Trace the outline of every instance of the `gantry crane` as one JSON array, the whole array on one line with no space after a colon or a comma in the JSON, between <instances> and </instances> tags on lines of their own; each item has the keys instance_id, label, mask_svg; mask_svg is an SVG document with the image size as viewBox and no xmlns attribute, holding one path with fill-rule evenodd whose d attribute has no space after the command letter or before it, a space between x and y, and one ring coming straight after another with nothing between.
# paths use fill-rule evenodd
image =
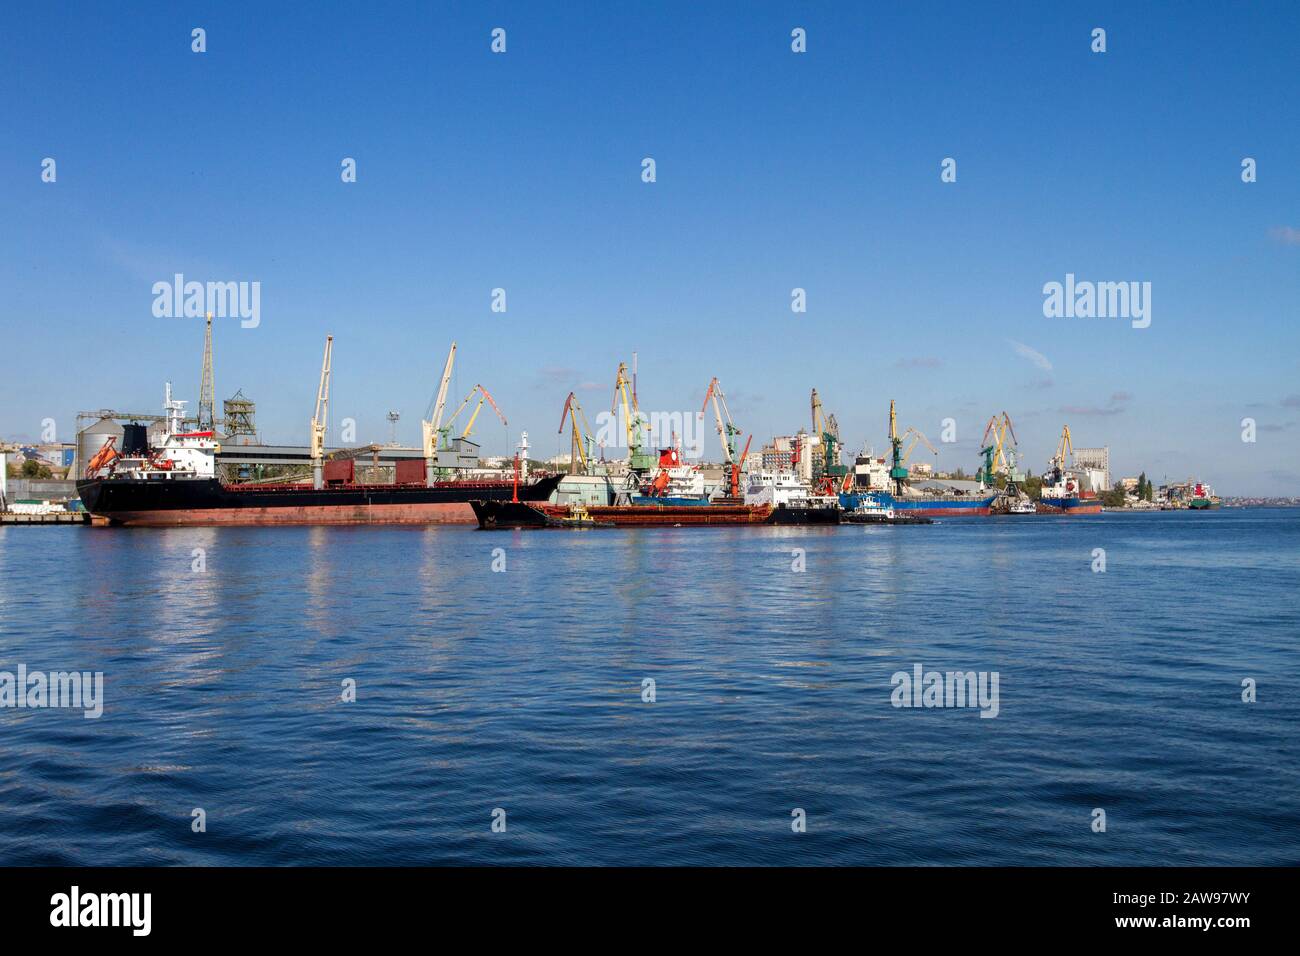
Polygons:
<instances>
[{"instance_id":1,"label":"gantry crane","mask_svg":"<svg viewBox=\"0 0 1300 956\"><path fill-rule=\"evenodd\" d=\"M422 441L426 475L426 485L432 486L436 479L435 471L439 437L441 433L442 418L446 403L447 394L454 364L457 346L454 341L450 347L437 394L428 416L422 420Z\"/></svg>"},{"instance_id":2,"label":"gantry crane","mask_svg":"<svg viewBox=\"0 0 1300 956\"><path fill-rule=\"evenodd\" d=\"M992 416L986 427L979 452L984 458L983 465L977 474L978 480L990 487L994 485L998 474L1005 474L1008 492L1015 494L1017 483L1023 479L1018 471L1016 446L1017 441L1009 414L1005 412Z\"/></svg>"},{"instance_id":3,"label":"gantry crane","mask_svg":"<svg viewBox=\"0 0 1300 956\"><path fill-rule=\"evenodd\" d=\"M313 475L313 487L319 489L323 487L323 462L324 444L327 426L332 357L332 333L326 338L315 409L311 424L311 456Z\"/></svg>"},{"instance_id":4,"label":"gantry crane","mask_svg":"<svg viewBox=\"0 0 1300 956\"><path fill-rule=\"evenodd\" d=\"M574 392L570 392L565 402L558 432L563 433L566 419L571 422L571 450L570 473L588 474L594 443L589 425Z\"/></svg>"}]
</instances>

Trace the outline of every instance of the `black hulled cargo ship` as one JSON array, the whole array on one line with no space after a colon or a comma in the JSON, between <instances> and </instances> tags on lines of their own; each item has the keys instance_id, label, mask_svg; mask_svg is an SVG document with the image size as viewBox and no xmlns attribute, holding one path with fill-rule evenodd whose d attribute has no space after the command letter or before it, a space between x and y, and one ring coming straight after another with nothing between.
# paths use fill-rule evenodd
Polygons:
<instances>
[{"instance_id":1,"label":"black hulled cargo ship","mask_svg":"<svg viewBox=\"0 0 1300 956\"><path fill-rule=\"evenodd\" d=\"M545 475L529 480L516 476L484 480L456 478L428 481L423 473L425 462L411 462L415 472L405 471L399 461L393 484L357 484L353 460L324 461L322 484L228 484L217 478L215 460L219 445L213 431L183 431L178 404L171 401L169 392L167 404L171 418L167 433L159 448L119 452L111 439L87 462L86 478L76 483L84 507L92 516L116 525L141 526L391 524L475 523L471 500L500 500L547 501L559 485L561 475Z\"/></svg>"}]
</instances>

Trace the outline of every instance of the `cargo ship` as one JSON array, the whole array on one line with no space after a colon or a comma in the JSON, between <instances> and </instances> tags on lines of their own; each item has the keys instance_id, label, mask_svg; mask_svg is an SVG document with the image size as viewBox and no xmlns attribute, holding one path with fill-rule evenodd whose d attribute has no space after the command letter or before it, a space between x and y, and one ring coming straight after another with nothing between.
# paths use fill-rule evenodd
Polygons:
<instances>
[{"instance_id":1,"label":"cargo ship","mask_svg":"<svg viewBox=\"0 0 1300 956\"><path fill-rule=\"evenodd\" d=\"M640 506L709 506L710 499L706 491L704 478L699 468L683 464L679 448L660 449L658 466L647 482L635 484L635 490L629 493L630 504Z\"/></svg>"},{"instance_id":2,"label":"cargo ship","mask_svg":"<svg viewBox=\"0 0 1300 956\"><path fill-rule=\"evenodd\" d=\"M1186 506L1193 510L1207 510L1218 509L1221 505L1221 501L1209 486L1197 481Z\"/></svg>"},{"instance_id":3,"label":"cargo ship","mask_svg":"<svg viewBox=\"0 0 1300 956\"><path fill-rule=\"evenodd\" d=\"M874 500L894 511L896 515L933 518L938 517L984 516L991 514L992 505L997 495L993 490L977 494L928 494L910 493L894 494L881 490L863 492L855 491L840 493L839 498L841 506L847 511L856 511L864 504Z\"/></svg>"},{"instance_id":4,"label":"cargo ship","mask_svg":"<svg viewBox=\"0 0 1300 956\"><path fill-rule=\"evenodd\" d=\"M750 475L743 503L729 500L682 504L644 502L635 504L587 505L583 513L598 524L611 524L617 527L676 526L793 525L836 525L840 523L841 510L835 498L810 494L807 487L792 475L758 472ZM470 503L481 529L553 527L572 519L575 506L504 500L475 500Z\"/></svg>"},{"instance_id":5,"label":"cargo ship","mask_svg":"<svg viewBox=\"0 0 1300 956\"><path fill-rule=\"evenodd\" d=\"M944 518L966 516L988 516L998 491L979 484L977 490L944 492L915 489L909 483L909 472L906 466L907 455L902 450L904 439L898 432L895 404L891 399L889 415L889 439L891 447L891 459L888 470L884 468L885 462L865 453L859 456L853 472L847 475L838 495L840 505L847 512L855 512L879 505L892 510L895 515L902 517ZM892 493L883 487L886 480L892 488ZM918 439L925 439L918 432Z\"/></svg>"},{"instance_id":6,"label":"cargo ship","mask_svg":"<svg viewBox=\"0 0 1300 956\"><path fill-rule=\"evenodd\" d=\"M1082 489L1078 478L1071 472L1056 467L1044 477L1041 489L1041 503L1064 514L1096 514L1102 511L1102 501L1094 492Z\"/></svg>"},{"instance_id":7,"label":"cargo ship","mask_svg":"<svg viewBox=\"0 0 1300 956\"><path fill-rule=\"evenodd\" d=\"M1067 424L1063 429L1062 436L1056 452L1049 461L1049 469L1042 479L1040 502L1054 512L1072 515L1097 514L1102 513L1102 502L1095 492L1084 488L1078 476L1066 468L1067 456L1072 459L1074 452L1070 430Z\"/></svg>"},{"instance_id":8,"label":"cargo ship","mask_svg":"<svg viewBox=\"0 0 1300 956\"><path fill-rule=\"evenodd\" d=\"M595 524L619 527L686 527L705 526L834 525L840 522L840 509L738 504L710 504L706 505L587 505L584 512ZM574 506L520 501L505 500L472 500L471 505L481 529L556 527L570 520Z\"/></svg>"},{"instance_id":9,"label":"cargo ship","mask_svg":"<svg viewBox=\"0 0 1300 956\"><path fill-rule=\"evenodd\" d=\"M85 510L113 525L136 526L429 524L438 523L475 523L471 500L486 500L544 502L552 496L561 481L561 475L546 475L520 482L513 476L496 480L423 480L403 481L400 469L391 484L357 484L353 479L354 461L326 462L324 487L296 484L225 484L216 476L215 457L220 448L213 431L182 431L179 418L172 420L161 446L130 457L121 454L110 439L87 464L86 478L76 482ZM424 462L413 462L422 471Z\"/></svg>"}]
</instances>

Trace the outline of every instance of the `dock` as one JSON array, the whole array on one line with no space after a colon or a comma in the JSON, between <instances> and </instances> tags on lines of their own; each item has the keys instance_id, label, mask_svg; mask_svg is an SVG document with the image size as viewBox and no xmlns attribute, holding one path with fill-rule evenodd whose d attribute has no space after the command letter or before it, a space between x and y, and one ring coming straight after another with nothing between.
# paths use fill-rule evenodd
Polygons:
<instances>
[{"instance_id":1,"label":"dock","mask_svg":"<svg viewBox=\"0 0 1300 956\"><path fill-rule=\"evenodd\" d=\"M32 514L5 512L0 512L0 525L53 525L57 524L70 525L85 525L91 523L91 515L86 512L60 511L43 514Z\"/></svg>"}]
</instances>

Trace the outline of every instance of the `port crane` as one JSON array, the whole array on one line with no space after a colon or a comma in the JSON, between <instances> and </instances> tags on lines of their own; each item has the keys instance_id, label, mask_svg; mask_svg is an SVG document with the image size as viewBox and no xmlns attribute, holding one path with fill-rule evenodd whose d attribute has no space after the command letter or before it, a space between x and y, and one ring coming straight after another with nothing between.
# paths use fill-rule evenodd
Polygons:
<instances>
[{"instance_id":1,"label":"port crane","mask_svg":"<svg viewBox=\"0 0 1300 956\"><path fill-rule=\"evenodd\" d=\"M591 430L574 392L571 391L566 399L558 432L563 434L566 418L571 424L571 450L570 473L588 474L595 440L591 436Z\"/></svg>"},{"instance_id":2,"label":"port crane","mask_svg":"<svg viewBox=\"0 0 1300 956\"><path fill-rule=\"evenodd\" d=\"M327 428L328 410L332 361L332 334L327 334L319 382L315 409L311 424L311 457L313 476L313 487L319 489L323 487L323 465L324 445Z\"/></svg>"},{"instance_id":3,"label":"port crane","mask_svg":"<svg viewBox=\"0 0 1300 956\"><path fill-rule=\"evenodd\" d=\"M442 434L442 417L445 409L447 394L452 374L457 346L453 340L450 347L436 397L426 418L421 420L423 454L425 459L426 485L431 486L435 483L435 472L439 436Z\"/></svg>"},{"instance_id":4,"label":"port crane","mask_svg":"<svg viewBox=\"0 0 1300 956\"><path fill-rule=\"evenodd\" d=\"M1067 467L1067 462L1073 459L1074 451L1070 430L1067 423L1063 429L1062 435L1056 452L1049 462L1053 472L1053 478L1058 481Z\"/></svg>"},{"instance_id":5,"label":"port crane","mask_svg":"<svg viewBox=\"0 0 1300 956\"><path fill-rule=\"evenodd\" d=\"M992 416L986 428L979 453L984 457L984 463L976 478L988 487L994 485L997 475L1004 474L1007 482L1007 490L1015 496L1017 485L1023 477L1018 471L1016 447L1018 442L1010 416L1005 412Z\"/></svg>"},{"instance_id":6,"label":"port crane","mask_svg":"<svg viewBox=\"0 0 1300 956\"><path fill-rule=\"evenodd\" d=\"M642 419L638 405L633 380L629 378L626 363L619 363L610 414L616 415L621 400L624 423L629 451L628 462L629 473L641 474L650 470L653 466L652 456L644 452L643 441Z\"/></svg>"},{"instance_id":7,"label":"port crane","mask_svg":"<svg viewBox=\"0 0 1300 956\"><path fill-rule=\"evenodd\" d=\"M744 463L744 458L748 451L749 443L746 444L745 453L738 458L736 454L738 438L742 430L734 425L723 391L718 379L714 376L709 383L702 408L702 414L712 400L718 432L724 455L724 469L730 496L734 498L739 496L739 482Z\"/></svg>"},{"instance_id":8,"label":"port crane","mask_svg":"<svg viewBox=\"0 0 1300 956\"><path fill-rule=\"evenodd\" d=\"M450 434L454 429L454 424L457 419L474 398L478 394L478 401L464 429L458 437L462 439L467 439L471 433L477 418L485 403L490 405L504 426L508 426L508 422L492 397L485 387L480 384L475 384L457 409L450 417L447 422L439 431L442 436L444 447L450 447Z\"/></svg>"},{"instance_id":9,"label":"port crane","mask_svg":"<svg viewBox=\"0 0 1300 956\"><path fill-rule=\"evenodd\" d=\"M842 478L848 474L848 469L839 463L839 450L840 444L838 424L833 414L828 416L824 415L822 403L815 388L812 388L810 400L812 420L812 434L821 442L822 450L820 468L814 458L813 478L829 478L828 493L834 493L835 479Z\"/></svg>"},{"instance_id":10,"label":"port crane","mask_svg":"<svg viewBox=\"0 0 1300 956\"><path fill-rule=\"evenodd\" d=\"M911 443L903 455L902 462L905 467L908 462L913 452L919 444L923 444L934 454L937 460L938 451L923 433L917 429L909 426L902 439L905 443L910 436Z\"/></svg>"},{"instance_id":11,"label":"port crane","mask_svg":"<svg viewBox=\"0 0 1300 956\"><path fill-rule=\"evenodd\" d=\"M894 494L902 495L904 484L908 476L908 472L901 449L904 440L897 434L895 402L891 399L889 418L889 435L891 446L892 462L889 475L894 484Z\"/></svg>"}]
</instances>

